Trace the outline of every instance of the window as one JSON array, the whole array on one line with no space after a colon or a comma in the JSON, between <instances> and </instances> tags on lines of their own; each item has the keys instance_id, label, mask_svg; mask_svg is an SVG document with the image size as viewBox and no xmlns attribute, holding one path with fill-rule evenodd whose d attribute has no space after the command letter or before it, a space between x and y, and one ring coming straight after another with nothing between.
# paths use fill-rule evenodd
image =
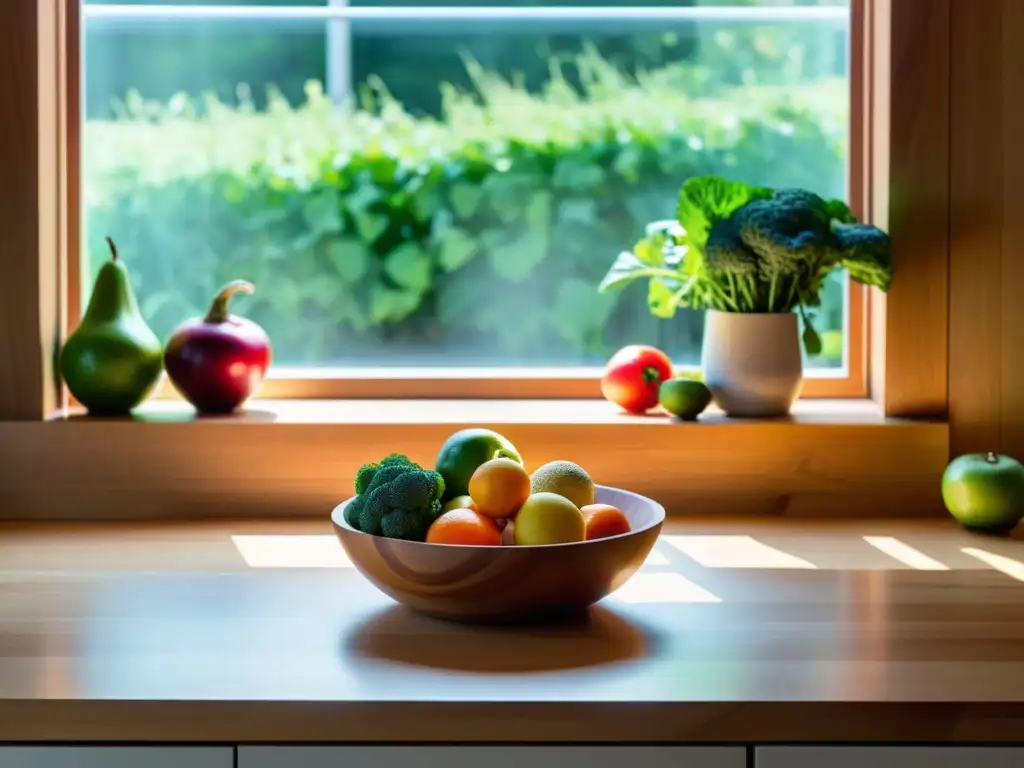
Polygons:
<instances>
[{"instance_id":1,"label":"window","mask_svg":"<svg viewBox=\"0 0 1024 768\"><path fill-rule=\"evenodd\" d=\"M868 403L805 403L794 421L675 423L660 419L623 419L597 402L566 403L561 399L596 391L593 378L548 375L540 365L525 367L519 381L493 368L461 380L447 369L432 376L345 377L334 369L305 367L296 378L267 381L270 396L409 397L405 402L275 403L228 424L170 415L168 424L74 419L72 424L40 423L67 415L53 354L78 316L75 302L88 282L79 257L79 212L87 180L78 173L90 126L79 119L81 69L79 22L92 33L103 25L186 30L200 21L198 7L174 6L178 21L153 21L167 6L116 8L118 24L74 0L12 0L0 3L0 70L8 73L10 99L0 100L0 164L8 175L0 190L0 227L3 232L0 343L6 365L0 380L0 483L10 501L2 516L38 518L322 515L367 457L401 447L426 463L455 425L497 425L534 461L572 456L608 484L636 489L683 513L909 515L940 512L935 484L950 456L950 446L972 443L1002 424L981 424L1001 402L987 391L1002 362L997 344L961 344L954 356L949 340L976 339L978 296L988 297L988 321L998 323L999 291L1012 284L999 269L977 270L978 253L993 263L1013 252L978 240L998 233L977 210L977 188L991 189L1006 152L999 121L976 119L993 91L976 88L978 82L1004 83L997 99L1009 100L1009 80L968 76L1010 71L998 44L1001 15L981 14L974 5L935 0L858 0L849 6L851 71L847 185L857 209L892 232L897 276L888 295L848 302L850 345L869 314L870 393L884 417ZM265 19L236 24L241 33L262 25L282 36L305 23ZM465 402L452 382L497 401ZM949 362L966 351L978 365L954 371ZM506 402L505 397L555 397L548 403ZM207 6L203 14L238 14L239 7ZM778 7L756 6L782 30ZM139 223L148 200L142 192L132 198ZM349 28L370 23L352 7ZM154 251L125 258L158 262ZM986 148L982 166L969 148ZM308 16L326 13L326 6L301 11ZM424 408L423 397L448 399ZM809 386L838 382L811 378ZM85 57L97 53L94 38Z\"/></svg>"},{"instance_id":2,"label":"window","mask_svg":"<svg viewBox=\"0 0 1024 768\"><path fill-rule=\"evenodd\" d=\"M236 307L266 327L274 342L280 394L352 394L352 379L377 379L368 390L405 378L407 394L430 378L437 393L554 396L594 396L598 368L616 348L635 341L661 346L683 365L698 364L704 316L686 310L669 322L652 318L640 284L615 295L598 295L597 286L618 251L631 246L647 222L672 217L678 186L690 174L717 173L763 184L800 186L848 198L859 149L851 132L851 0L664 0L639 7L605 2L407 2L398 7L380 0L226 0L166 2L84 0L83 246L81 262L71 267L72 319L87 294L91 275L106 256L103 235L114 237L131 268L143 312L162 338L186 317L202 313L220 284L241 277L256 283L258 293ZM807 395L864 396L864 292L836 273L816 318L826 349L808 365Z\"/></svg>"}]
</instances>

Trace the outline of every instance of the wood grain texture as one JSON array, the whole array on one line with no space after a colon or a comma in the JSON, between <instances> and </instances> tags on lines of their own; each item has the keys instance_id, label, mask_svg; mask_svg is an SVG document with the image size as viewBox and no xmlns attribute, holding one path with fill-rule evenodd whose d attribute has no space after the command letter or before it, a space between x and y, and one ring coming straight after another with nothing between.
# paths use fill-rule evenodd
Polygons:
<instances>
[{"instance_id":1,"label":"wood grain texture","mask_svg":"<svg viewBox=\"0 0 1024 768\"><path fill-rule=\"evenodd\" d=\"M884 403L886 414L904 416L942 416L947 412L948 384L947 288L948 284L950 152L950 0L869 0L870 57L865 58L871 83L872 146L868 152L874 172L871 184L873 220L892 235L894 278L888 296L872 296L872 312L877 312L872 333L872 396Z\"/></svg>"},{"instance_id":2,"label":"wood grain texture","mask_svg":"<svg viewBox=\"0 0 1024 768\"><path fill-rule=\"evenodd\" d=\"M1014 0L981 0L975 3L955 3L953 8L952 131L952 176L953 180L950 315L950 403L951 445L954 455L968 451L997 450L1024 457L1024 355L1019 331L1024 324L1024 303L1020 293L1024 280L1024 206L1019 189L1024 178L1024 152L1018 140L1024 130L1024 112L1019 93L1024 81L1024 56L1018 42L1024 31L1024 8Z\"/></svg>"},{"instance_id":3,"label":"wood grain texture","mask_svg":"<svg viewBox=\"0 0 1024 768\"><path fill-rule=\"evenodd\" d=\"M1019 44L1024 31L1024 4L1004 1L1001 46L1003 61L1003 155L1004 176L1002 181L1003 241L1001 270L1002 292L1000 305L1003 315L1004 332L1001 339L1001 449L1024 460L1024 344L1019 332L1024 326L1024 216L1024 146L1018 139L1024 135L1024 100L1021 95L1024 84L1024 48Z\"/></svg>"},{"instance_id":4,"label":"wood grain texture","mask_svg":"<svg viewBox=\"0 0 1024 768\"><path fill-rule=\"evenodd\" d=\"M84 202L82 188L82 135L84 124L83 67L84 31L82 27L82 3L77 0L61 0L65 51L63 72L64 76L61 102L64 112L62 128L65 132L63 176L64 192L62 196L64 228L64 244L62 264L62 281L65 304L62 328L62 339L66 338L73 326L77 325L83 312L81 281L82 272L89 273L89 266L83 263L83 224Z\"/></svg>"},{"instance_id":5,"label":"wood grain texture","mask_svg":"<svg viewBox=\"0 0 1024 768\"><path fill-rule=\"evenodd\" d=\"M953 455L970 450L999 450L1001 431L1002 347L1003 326L1002 271L1004 220L1004 110L1001 29L1003 22L1001 0L983 0L977 3L958 3L954 8L954 46L955 51L952 72L952 98L957 107L952 122L953 155L952 170L950 332L950 420L955 436L950 439Z\"/></svg>"},{"instance_id":6,"label":"wood grain texture","mask_svg":"<svg viewBox=\"0 0 1024 768\"><path fill-rule=\"evenodd\" d=\"M8 0L0 4L0 111L0 163L5 179L0 186L0 230L3 234L0 267L0 360L0 419L41 420L61 402L54 372L53 355L61 333L60 258L62 239L60 171L62 164L61 95L59 68L61 60L61 17L59 0Z\"/></svg>"},{"instance_id":7,"label":"wood grain texture","mask_svg":"<svg viewBox=\"0 0 1024 768\"><path fill-rule=\"evenodd\" d=\"M551 460L568 459L584 465L598 483L635 491L663 503L670 515L688 513L790 515L940 515L939 480L949 454L945 424L883 419L861 410L798 411L791 421L735 421L712 415L698 423L674 423L666 417L622 417L608 403L579 401L505 402L464 401L297 403L257 403L243 419L193 419L189 410L151 411L151 421L73 419L66 422L0 424L0 517L26 519L323 516L350 495L359 466L398 450L431 467L443 442L460 427L486 426L505 434L520 450L531 470Z\"/></svg>"},{"instance_id":8,"label":"wood grain texture","mask_svg":"<svg viewBox=\"0 0 1024 768\"><path fill-rule=\"evenodd\" d=\"M329 521L47 526L0 526L0 740L264 743L302 742L572 741L799 742L1018 742L1024 725L1024 583L963 553L973 547L1020 562L1020 539L971 536L947 521L784 521L690 519L668 522L662 540L631 583L594 607L586 621L549 626L479 627L432 620L398 608L343 562L317 566L299 549L293 567L248 565L231 536L331 536ZM949 570L922 571L893 559L864 542L865 535L892 537L939 561ZM739 552L741 538L805 562L804 566L760 562L707 563L711 549L726 558ZM694 598L696 588L714 596L714 600Z\"/></svg>"}]
</instances>

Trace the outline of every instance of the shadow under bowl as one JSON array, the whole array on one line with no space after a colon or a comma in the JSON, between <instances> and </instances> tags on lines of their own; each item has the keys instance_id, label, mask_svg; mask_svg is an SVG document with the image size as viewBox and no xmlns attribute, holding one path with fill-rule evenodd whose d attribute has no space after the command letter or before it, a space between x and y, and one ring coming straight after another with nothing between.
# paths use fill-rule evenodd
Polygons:
<instances>
[{"instance_id":1,"label":"shadow under bowl","mask_svg":"<svg viewBox=\"0 0 1024 768\"><path fill-rule=\"evenodd\" d=\"M358 624L342 637L342 652L346 658L356 657L401 666L475 674L508 675L545 673L613 665L655 657L666 640L662 633L632 618L628 618L603 605L594 605L577 621L564 621L552 626L493 624L458 624L433 618L399 605L391 605Z\"/></svg>"},{"instance_id":2,"label":"shadow under bowl","mask_svg":"<svg viewBox=\"0 0 1024 768\"><path fill-rule=\"evenodd\" d=\"M333 528L354 567L378 589L401 604L419 612L445 619L480 622L529 622L573 617L623 585L642 565L656 543L665 518L665 509L653 500L625 490L598 485L595 502L616 506L630 519L631 531L617 536L575 543L535 546L481 546L432 544L378 537L355 530L344 521L344 509L351 499L337 506L332 513Z\"/></svg>"}]
</instances>

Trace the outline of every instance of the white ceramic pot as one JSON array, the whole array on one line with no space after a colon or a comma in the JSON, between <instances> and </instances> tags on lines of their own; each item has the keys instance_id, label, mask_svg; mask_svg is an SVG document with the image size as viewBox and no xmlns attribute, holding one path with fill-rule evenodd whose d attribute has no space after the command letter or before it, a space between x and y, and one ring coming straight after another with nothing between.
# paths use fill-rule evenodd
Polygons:
<instances>
[{"instance_id":1,"label":"white ceramic pot","mask_svg":"<svg viewBox=\"0 0 1024 768\"><path fill-rule=\"evenodd\" d=\"M788 414L802 387L802 361L797 314L793 313L775 313L751 314L722 312L710 310L706 312L702 359L703 377L717 405L731 417L774 417Z\"/></svg>"}]
</instances>

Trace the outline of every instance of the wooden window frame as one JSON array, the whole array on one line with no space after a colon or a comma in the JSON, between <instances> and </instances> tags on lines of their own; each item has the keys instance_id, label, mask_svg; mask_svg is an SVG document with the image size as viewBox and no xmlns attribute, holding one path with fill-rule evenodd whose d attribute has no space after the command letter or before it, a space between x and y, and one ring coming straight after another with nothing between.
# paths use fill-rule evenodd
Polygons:
<instances>
[{"instance_id":1,"label":"wooden window frame","mask_svg":"<svg viewBox=\"0 0 1024 768\"><path fill-rule=\"evenodd\" d=\"M273 366L259 396L272 399L427 398L473 398L586 399L600 397L600 366L558 369L497 367L453 370L442 367L381 369L361 369L338 367L304 368ZM845 301L844 366L835 370L819 369L805 379L801 395L805 398L863 398L868 396L867 354L868 332L868 290L852 281L847 281ZM77 203L69 208L67 227L76 236L68 241L66 332L77 323L81 311L82 283L80 247L80 208ZM870 170L862 160L867 150L867 137L854 107L851 111L851 127L849 145L849 195L860 217L865 215L863 193ZM79 170L80 115L69 109L66 130L70 148L69 169ZM851 105L860 104L863 87L863 67L855 66L851 68ZM77 88L68 94L74 105L81 99L79 69L74 58L68 58L69 81ZM157 394L160 399L182 399L166 379ZM863 16L864 0L851 0L853 16ZM854 45L851 60L858 66L865 48ZM78 39L80 31L69 28L68 36ZM77 26L78 16L68 17ZM75 189L80 180L74 177Z\"/></svg>"},{"instance_id":2,"label":"wooden window frame","mask_svg":"<svg viewBox=\"0 0 1024 768\"><path fill-rule=\"evenodd\" d=\"M852 44L861 74L855 75L851 118L855 151L851 203L862 216L891 231L896 278L888 295L859 288L851 325L863 329L863 344L849 366L864 383L848 392L874 410L868 418L806 400L793 420L735 422L717 417L695 425L673 425L662 419L622 418L597 404L594 379L464 380L453 390L448 380L407 379L382 392L378 380L322 378L268 381L265 395L306 398L377 398L354 409L341 402L291 411L256 402L257 415L226 424L175 420L174 424L51 418L68 403L53 362L74 308L67 305L80 236L76 132L66 130L80 121L78 0L8 0L0 5L0 81L9 97L0 102L0 162L7 179L0 189L0 445L0 517L125 517L183 515L321 514L329 500L341 498L361 460L405 446L414 460L430 461L439 441L467 418L505 431L533 461L572 457L590 466L601 483L622 484L657 497L674 511L791 514L932 514L942 510L936 482L948 458L950 257L950 80L952 0L859 0L854 7ZM416 402L406 402L397 421L384 397L442 400L416 412ZM529 399L565 401L564 413L540 410ZM470 397L501 398L482 411L458 403Z\"/></svg>"}]
</instances>

